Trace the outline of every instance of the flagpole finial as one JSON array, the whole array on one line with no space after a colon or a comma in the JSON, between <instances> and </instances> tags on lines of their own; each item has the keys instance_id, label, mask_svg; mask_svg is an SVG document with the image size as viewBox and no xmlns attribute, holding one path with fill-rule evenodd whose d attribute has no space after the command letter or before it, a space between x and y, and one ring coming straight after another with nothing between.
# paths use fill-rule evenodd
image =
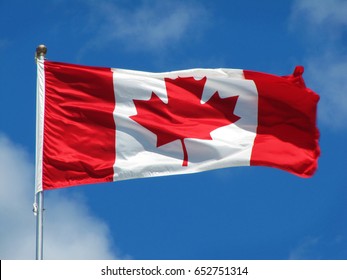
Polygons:
<instances>
[{"instance_id":1,"label":"flagpole finial","mask_svg":"<svg viewBox=\"0 0 347 280\"><path fill-rule=\"evenodd\" d=\"M47 47L44 45L43 44L39 45L36 49L36 56L37 58L41 57L45 57L45 56L47 52Z\"/></svg>"}]
</instances>

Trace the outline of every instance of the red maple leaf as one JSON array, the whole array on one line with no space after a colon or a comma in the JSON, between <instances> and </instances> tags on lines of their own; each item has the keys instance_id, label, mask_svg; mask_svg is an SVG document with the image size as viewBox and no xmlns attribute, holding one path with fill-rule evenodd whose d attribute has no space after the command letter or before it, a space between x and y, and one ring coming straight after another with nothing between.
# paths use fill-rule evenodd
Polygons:
<instances>
[{"instance_id":1,"label":"red maple leaf","mask_svg":"<svg viewBox=\"0 0 347 280\"><path fill-rule=\"evenodd\" d=\"M220 97L217 90L210 99L206 103L202 104L201 99L203 91L207 78L205 77L200 80L196 80L192 77L187 77L183 78L179 77L175 79L165 78L166 89L168 96L168 102L166 105L153 91L150 100L133 100L137 110L137 115L130 116L130 118L157 135L157 142L156 146L158 147L179 139L181 141L184 154L184 157L182 166L188 166L188 153L184 141L185 138L194 138L199 139L212 140L210 132L220 127L236 122L241 118L233 114L238 96L223 98Z\"/></svg>"}]
</instances>

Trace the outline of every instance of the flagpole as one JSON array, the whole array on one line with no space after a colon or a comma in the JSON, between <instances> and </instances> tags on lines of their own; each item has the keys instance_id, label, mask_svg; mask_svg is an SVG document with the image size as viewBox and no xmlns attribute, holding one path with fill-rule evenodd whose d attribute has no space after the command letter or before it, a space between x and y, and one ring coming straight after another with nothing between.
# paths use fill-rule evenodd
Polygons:
<instances>
[{"instance_id":1,"label":"flagpole","mask_svg":"<svg viewBox=\"0 0 347 280\"><path fill-rule=\"evenodd\" d=\"M40 144L40 126L42 125L39 120L40 118L40 106L39 102L40 98L39 95L39 91L37 88L37 94L36 99L37 97L36 120L36 165L35 188L35 193L34 213L36 216L36 260L43 260L43 227L44 195L42 189L38 191L37 190L38 183L41 184L38 180L38 170L43 170L38 166L43 163L39 158L38 154L40 153L39 142ZM36 49L36 59L42 61L44 60L47 52L47 48L43 45L39 45ZM40 86L38 81L37 86L38 87Z\"/></svg>"},{"instance_id":2,"label":"flagpole","mask_svg":"<svg viewBox=\"0 0 347 280\"><path fill-rule=\"evenodd\" d=\"M43 195L43 191L41 191L36 194L37 207L36 210L36 260L43 260L43 209L43 203L44 199Z\"/></svg>"}]
</instances>

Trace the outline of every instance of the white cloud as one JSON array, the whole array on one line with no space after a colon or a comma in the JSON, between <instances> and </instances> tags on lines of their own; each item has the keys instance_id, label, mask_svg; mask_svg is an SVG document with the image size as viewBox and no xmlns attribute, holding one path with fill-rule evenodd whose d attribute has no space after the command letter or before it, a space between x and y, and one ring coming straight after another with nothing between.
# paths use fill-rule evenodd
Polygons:
<instances>
[{"instance_id":1,"label":"white cloud","mask_svg":"<svg viewBox=\"0 0 347 280\"><path fill-rule=\"evenodd\" d=\"M346 251L346 239L344 234L336 234L334 235L309 236L304 237L297 245L297 246L290 251L289 255L289 259L294 260L321 259L340 259L345 257Z\"/></svg>"},{"instance_id":2,"label":"white cloud","mask_svg":"<svg viewBox=\"0 0 347 280\"><path fill-rule=\"evenodd\" d=\"M346 35L347 19L347 1L343 0L315 1L317 0L298 0L294 2L292 11L291 22L297 32L304 32L308 46L307 51L307 57L305 63L307 66L305 76L309 86L320 94L321 98L319 105L319 118L321 122L332 128L339 129L347 129L347 81L346 77L347 69L347 54L345 48L347 41Z\"/></svg>"},{"instance_id":3,"label":"white cloud","mask_svg":"<svg viewBox=\"0 0 347 280\"><path fill-rule=\"evenodd\" d=\"M48 195L45 202L47 210L45 210L44 233L44 248L45 252L44 257L47 259L113 259L117 258L111 250L112 243L108 228L106 224L98 219L93 217L82 200L78 198L68 198L60 196L57 192Z\"/></svg>"},{"instance_id":4,"label":"white cloud","mask_svg":"<svg viewBox=\"0 0 347 280\"><path fill-rule=\"evenodd\" d=\"M307 62L307 71L306 71L310 78L310 80L321 97L319 104L319 119L325 124L334 129L343 129L347 127L347 84L347 80L346 76L347 70L347 55L338 57L335 53L330 53L327 51L320 57L311 57Z\"/></svg>"},{"instance_id":5,"label":"white cloud","mask_svg":"<svg viewBox=\"0 0 347 280\"><path fill-rule=\"evenodd\" d=\"M88 47L99 47L109 43L120 43L130 50L143 50L158 51L178 43L184 38L188 37L192 38L201 32L207 17L207 12L200 3L194 3L190 1L140 1L140 5L121 6L117 3L111 1L104 0L100 1L88 1L90 8L90 27L92 32L94 32L94 37Z\"/></svg>"},{"instance_id":6,"label":"white cloud","mask_svg":"<svg viewBox=\"0 0 347 280\"><path fill-rule=\"evenodd\" d=\"M35 259L35 218L31 210L34 197L34 169L24 149L15 145L8 139L0 133L0 225L0 259ZM112 250L112 244L106 224L91 215L82 199L63 197L53 191L51 193L47 192L45 204L44 240L44 259L113 259L118 258Z\"/></svg>"},{"instance_id":7,"label":"white cloud","mask_svg":"<svg viewBox=\"0 0 347 280\"><path fill-rule=\"evenodd\" d=\"M347 16L346 18L347 10L347 2L344 0L327 0L323 1L311 0L296 0L293 7L294 13L294 17L299 17L303 15L306 17L303 17L313 25L319 24L320 25L331 25L340 26L347 25Z\"/></svg>"},{"instance_id":8,"label":"white cloud","mask_svg":"<svg viewBox=\"0 0 347 280\"><path fill-rule=\"evenodd\" d=\"M316 260L320 257L316 255L315 249L320 242L320 238L316 237L310 237L312 238L307 238L304 240L295 248L290 252L289 257L290 260L296 260L313 259L314 255Z\"/></svg>"}]
</instances>

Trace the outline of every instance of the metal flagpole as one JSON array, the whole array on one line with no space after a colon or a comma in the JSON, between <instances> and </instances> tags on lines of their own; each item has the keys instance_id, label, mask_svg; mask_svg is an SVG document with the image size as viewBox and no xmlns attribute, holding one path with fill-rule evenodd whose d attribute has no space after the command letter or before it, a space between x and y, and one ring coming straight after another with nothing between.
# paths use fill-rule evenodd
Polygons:
<instances>
[{"instance_id":1,"label":"metal flagpole","mask_svg":"<svg viewBox=\"0 0 347 280\"><path fill-rule=\"evenodd\" d=\"M44 201L44 197L43 190L38 191L35 189L35 197L34 207L33 211L36 216L36 260L43 260L43 216L44 206L43 208ZM42 155L40 155L42 151L40 145L40 139L42 136L40 130L43 125L41 117L42 114L39 99L40 101L40 96L39 87L42 87L42 81L38 81L42 78L38 76L37 88L36 122L36 165L35 188L42 183L38 182L38 178L42 178L42 175L38 175L41 171L43 167L39 167L42 163ZM43 45L39 45L36 49L36 59L42 61L43 61L47 52L47 48Z\"/></svg>"},{"instance_id":2,"label":"metal flagpole","mask_svg":"<svg viewBox=\"0 0 347 280\"><path fill-rule=\"evenodd\" d=\"M43 209L43 203L44 199L43 195L43 191L41 191L36 194L36 200L37 205L35 210L36 212L36 260L43 260Z\"/></svg>"}]
</instances>

